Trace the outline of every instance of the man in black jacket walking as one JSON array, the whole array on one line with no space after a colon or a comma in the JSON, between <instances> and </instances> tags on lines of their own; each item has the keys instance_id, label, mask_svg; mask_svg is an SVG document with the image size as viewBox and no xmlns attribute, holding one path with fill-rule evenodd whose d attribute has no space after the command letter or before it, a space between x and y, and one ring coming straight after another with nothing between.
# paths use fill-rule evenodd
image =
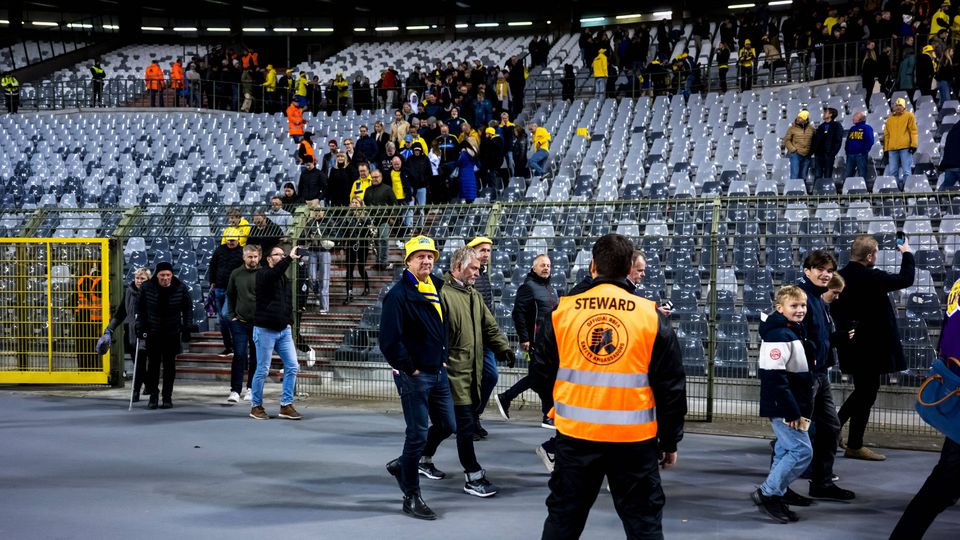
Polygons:
<instances>
[{"instance_id":1,"label":"man in black jacket walking","mask_svg":"<svg viewBox=\"0 0 960 540\"><path fill-rule=\"evenodd\" d=\"M309 204L313 201L319 202L325 200L325 194L328 180L324 172L317 168L313 156L304 156L304 168L301 172L297 191L305 203Z\"/></svg>"},{"instance_id":2,"label":"man in black jacket walking","mask_svg":"<svg viewBox=\"0 0 960 540\"><path fill-rule=\"evenodd\" d=\"M206 278L210 284L211 291L214 296L215 307L225 350L219 356L226 357L233 354L233 343L230 328L230 321L227 316L226 303L226 290L230 275L234 270L243 264L243 254L237 237L226 237L226 243L218 246L211 257Z\"/></svg>"},{"instance_id":3,"label":"man in black jacket walking","mask_svg":"<svg viewBox=\"0 0 960 540\"><path fill-rule=\"evenodd\" d=\"M167 409L172 408L172 394L176 371L176 356L180 351L180 341L189 342L191 338L192 313L193 307L189 288L174 276L172 264L164 261L157 264L154 276L143 284L138 301L136 331L138 336L146 341L146 348L148 355L147 383L146 388L149 395L148 409L158 409L160 369L163 368L162 408Z\"/></svg>"},{"instance_id":4,"label":"man in black jacket walking","mask_svg":"<svg viewBox=\"0 0 960 540\"><path fill-rule=\"evenodd\" d=\"M537 333L538 328L544 324L559 301L558 292L550 285L551 261L547 255L543 254L535 258L532 270L528 275L524 283L518 288L512 315L520 343L520 348L532 355L533 340ZM500 413L505 419L509 419L509 411L512 400L531 387L531 377L525 376L506 391L495 397ZM553 404L552 396L547 392L540 394L543 416L542 427L553 429L553 421L546 416Z\"/></svg>"},{"instance_id":5,"label":"man in black jacket walking","mask_svg":"<svg viewBox=\"0 0 960 540\"><path fill-rule=\"evenodd\" d=\"M300 258L297 245L292 248L289 255L285 255L283 248L276 246L270 250L267 260L268 266L257 271L255 292L256 306L254 317L253 339L257 354L257 368L253 379L250 417L259 420L270 419L263 407L263 386L269 371L273 352L278 353L284 365L279 417L292 420L299 420L303 417L293 408L294 392L299 366L292 334L292 289L286 272L292 262Z\"/></svg>"},{"instance_id":6,"label":"man in black jacket walking","mask_svg":"<svg viewBox=\"0 0 960 540\"><path fill-rule=\"evenodd\" d=\"M874 461L886 460L885 456L863 446L863 438L872 406L877 396L882 375L906 370L906 363L896 321L895 310L888 293L911 287L915 277L915 260L907 240L897 248L903 254L899 274L891 274L875 268L879 245L872 235L861 235L854 240L850 255L850 261L839 273L847 283L844 292L830 307L837 329L836 336L848 335L850 330L856 330L851 340L840 340L837 346L841 371L853 377L854 390L840 408L838 415L841 424L851 421L844 457Z\"/></svg>"},{"instance_id":7,"label":"man in black jacket walking","mask_svg":"<svg viewBox=\"0 0 960 540\"><path fill-rule=\"evenodd\" d=\"M823 122L818 126L814 135L812 152L815 157L815 178L832 178L836 157L843 145L844 139L843 126L835 120L839 112L833 108L823 108Z\"/></svg>"},{"instance_id":8,"label":"man in black jacket walking","mask_svg":"<svg viewBox=\"0 0 960 540\"><path fill-rule=\"evenodd\" d=\"M434 520L437 516L422 500L419 483L420 474L432 479L441 479L446 475L434 467L431 459L422 456L428 440L438 443L453 433L456 423L446 364L449 354L445 307L439 298L444 281L432 275L435 260L439 255L432 238L417 236L405 243L405 270L397 283L384 297L381 320L379 347L391 367L400 398L406 425L406 434L402 455L386 464L386 469L397 481L404 495L403 511L419 519Z\"/></svg>"}]
</instances>

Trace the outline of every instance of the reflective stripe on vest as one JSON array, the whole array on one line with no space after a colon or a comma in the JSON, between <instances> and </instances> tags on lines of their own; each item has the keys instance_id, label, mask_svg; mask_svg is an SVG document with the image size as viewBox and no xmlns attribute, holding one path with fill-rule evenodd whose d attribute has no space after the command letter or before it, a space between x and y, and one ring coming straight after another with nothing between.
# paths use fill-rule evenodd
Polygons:
<instances>
[{"instance_id":1,"label":"reflective stripe on vest","mask_svg":"<svg viewBox=\"0 0 960 540\"><path fill-rule=\"evenodd\" d=\"M82 311L86 311L91 322L98 322L102 320L100 287L102 278L98 276L84 275L79 278L77 283L78 295L78 303L77 308L78 312ZM90 284L89 289L85 289L84 286L89 280Z\"/></svg>"},{"instance_id":2,"label":"reflective stripe on vest","mask_svg":"<svg viewBox=\"0 0 960 540\"><path fill-rule=\"evenodd\" d=\"M657 433L655 401L648 377L649 365L659 324L655 303L637 296L616 285L603 283L579 295L562 298L552 317L560 361L554 392L555 408L555 425L558 431L570 437L601 442L636 442L655 438Z\"/></svg>"}]
</instances>

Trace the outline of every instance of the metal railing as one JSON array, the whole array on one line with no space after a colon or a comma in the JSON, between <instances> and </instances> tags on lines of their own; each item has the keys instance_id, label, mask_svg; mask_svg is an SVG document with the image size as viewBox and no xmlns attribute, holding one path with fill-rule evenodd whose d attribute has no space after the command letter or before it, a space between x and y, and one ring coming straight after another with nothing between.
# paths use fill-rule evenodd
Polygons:
<instances>
[{"instance_id":1,"label":"metal railing","mask_svg":"<svg viewBox=\"0 0 960 540\"><path fill-rule=\"evenodd\" d=\"M771 311L774 290L799 278L802 260L811 249L831 249L842 267L848 262L848 246L858 233L875 235L882 251L877 266L894 272L900 263L894 250L896 230L905 230L916 252L918 275L914 287L890 295L898 314L908 370L886 376L869 428L876 433L934 434L912 411L915 391L935 356L946 290L960 275L960 192L876 193L866 190L840 195L825 188L822 180L808 189L822 196L724 196L729 178L718 182L716 195L675 197L655 186L645 187L640 198L614 201L545 202L532 200L491 204L360 208L330 207L314 213L303 206L292 207L293 220L283 237L305 246L309 257L292 273L299 342L314 348L317 363L304 366L298 386L309 394L354 399L396 399L390 371L378 348L380 302L386 290L399 276L402 254L398 243L419 232L435 238L441 254L435 269L446 272L451 252L477 235L490 236L495 242L489 273L494 292L494 315L513 346L518 342L511 315L515 295L537 253L548 253L553 261L552 286L567 291L587 273L592 242L611 230L631 237L648 256L648 268L640 293L649 298L674 302L672 321L680 339L688 382L690 419L706 421L727 420L757 424L759 315ZM134 266L148 266L168 256L198 291L194 299L201 302L206 264L227 221L226 207L193 205L110 210L42 209L31 217L14 213L25 234L112 236L116 282L122 284ZM519 365L501 368L500 392L527 372L524 354L518 350ZM831 372L836 400L841 402L853 387L835 367ZM537 406L537 397L528 391L514 406ZM77 211L100 218L84 231L85 219ZM197 321L215 327L202 310ZM255 208L245 206L240 212L249 219ZM351 294L346 272L354 273ZM510 179L510 184L527 185L523 179Z\"/></svg>"}]
</instances>

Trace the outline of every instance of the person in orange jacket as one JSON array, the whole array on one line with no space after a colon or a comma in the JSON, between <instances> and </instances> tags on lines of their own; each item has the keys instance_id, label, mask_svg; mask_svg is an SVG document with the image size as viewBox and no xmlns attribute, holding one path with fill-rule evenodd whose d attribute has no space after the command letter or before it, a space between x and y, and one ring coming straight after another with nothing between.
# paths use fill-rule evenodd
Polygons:
<instances>
[{"instance_id":1,"label":"person in orange jacket","mask_svg":"<svg viewBox=\"0 0 960 540\"><path fill-rule=\"evenodd\" d=\"M185 74L182 65L182 58L177 58L175 62L172 63L170 73L170 86L174 91L175 106L179 108L180 92L185 89Z\"/></svg>"},{"instance_id":2,"label":"person in orange jacket","mask_svg":"<svg viewBox=\"0 0 960 540\"><path fill-rule=\"evenodd\" d=\"M150 94L150 107L156 107L157 96L159 96L159 106L164 107L163 92L165 85L165 80L163 72L155 60L146 68L145 77L146 87Z\"/></svg>"},{"instance_id":3,"label":"person in orange jacket","mask_svg":"<svg viewBox=\"0 0 960 540\"><path fill-rule=\"evenodd\" d=\"M286 109L286 114L288 121L289 135L298 145L303 138L305 121L302 114L302 110L299 103L294 99Z\"/></svg>"}]
</instances>

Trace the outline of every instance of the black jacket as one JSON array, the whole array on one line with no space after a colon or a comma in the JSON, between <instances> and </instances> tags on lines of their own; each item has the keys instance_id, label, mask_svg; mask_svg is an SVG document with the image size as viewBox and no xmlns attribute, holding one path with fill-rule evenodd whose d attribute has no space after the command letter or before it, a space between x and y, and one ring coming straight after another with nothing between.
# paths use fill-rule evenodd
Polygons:
<instances>
[{"instance_id":1,"label":"black jacket","mask_svg":"<svg viewBox=\"0 0 960 540\"><path fill-rule=\"evenodd\" d=\"M286 275L286 271L292 260L289 256L286 256L272 268L266 266L258 270L256 277L256 310L254 318L254 325L276 331L282 330L292 323L292 292L289 280Z\"/></svg>"},{"instance_id":2,"label":"black jacket","mask_svg":"<svg viewBox=\"0 0 960 540\"><path fill-rule=\"evenodd\" d=\"M543 279L531 271L522 285L518 288L512 314L518 336L520 342L530 342L536 334L537 327L542 325L556 306L559 299L557 292L550 284L549 279Z\"/></svg>"},{"instance_id":3,"label":"black jacket","mask_svg":"<svg viewBox=\"0 0 960 540\"><path fill-rule=\"evenodd\" d=\"M379 347L387 361L394 369L412 375L415 370L428 373L437 373L449 356L447 326L437 312L435 307L419 292L414 278L408 271L404 271L396 285L392 287L384 298L380 326ZM443 280L431 275L430 277L439 295L443 286ZM441 308L446 314L446 308L441 301Z\"/></svg>"},{"instance_id":4,"label":"black jacket","mask_svg":"<svg viewBox=\"0 0 960 540\"><path fill-rule=\"evenodd\" d=\"M328 205L339 206L348 206L349 202L352 183L357 179L357 177L352 167L347 166L342 168L334 167L329 173L326 193L325 193Z\"/></svg>"},{"instance_id":5,"label":"black jacket","mask_svg":"<svg viewBox=\"0 0 960 540\"><path fill-rule=\"evenodd\" d=\"M173 277L171 285L165 288L160 287L156 275L149 280L143 283L138 300L136 328L137 335L141 337L145 335L150 338L163 337L173 338L189 331L192 324L193 307L190 292L186 286L177 277Z\"/></svg>"},{"instance_id":6,"label":"black jacket","mask_svg":"<svg viewBox=\"0 0 960 540\"><path fill-rule=\"evenodd\" d=\"M474 287L480 294L483 299L484 303L491 312L493 312L493 292L489 277L489 267L488 266L481 266L479 275L477 277Z\"/></svg>"},{"instance_id":7,"label":"black jacket","mask_svg":"<svg viewBox=\"0 0 960 540\"><path fill-rule=\"evenodd\" d=\"M107 330L113 333L119 326L123 325L127 340L132 344L135 340L136 331L135 324L140 292L132 282L123 290L123 297L111 317Z\"/></svg>"},{"instance_id":8,"label":"black jacket","mask_svg":"<svg viewBox=\"0 0 960 540\"><path fill-rule=\"evenodd\" d=\"M686 413L685 374L683 369L681 352L678 340L667 319L658 313L659 326L654 342L648 371L649 383L653 391L656 409L659 449L664 452L676 452L678 442L683 438L684 417ZM555 331L551 320L537 333L537 346L533 348L533 358L530 365L530 372L534 379L537 387L552 388L555 383L560 361ZM598 277L588 289L604 283L617 285L632 293L634 287L625 280L615 280Z\"/></svg>"},{"instance_id":9,"label":"black jacket","mask_svg":"<svg viewBox=\"0 0 960 540\"><path fill-rule=\"evenodd\" d=\"M422 151L419 156L412 154L404 163L402 168L414 189L424 188L428 187L432 176L432 168L429 159Z\"/></svg>"},{"instance_id":10,"label":"black jacket","mask_svg":"<svg viewBox=\"0 0 960 540\"><path fill-rule=\"evenodd\" d=\"M893 373L907 368L896 322L896 313L888 293L900 290L912 285L915 277L915 265L913 253L904 253L899 274L892 274L851 261L839 272L846 282L846 286L841 296L831 304L831 311L839 335L847 334L850 329L855 327L854 339L838 343L838 352L841 369L844 373L870 375Z\"/></svg>"},{"instance_id":11,"label":"black jacket","mask_svg":"<svg viewBox=\"0 0 960 540\"><path fill-rule=\"evenodd\" d=\"M481 168L488 170L499 170L504 160L504 141L500 136L493 137L484 138L480 145L479 158Z\"/></svg>"},{"instance_id":12,"label":"black jacket","mask_svg":"<svg viewBox=\"0 0 960 540\"><path fill-rule=\"evenodd\" d=\"M259 245L261 249L262 258L268 257L269 253L279 242L283 234L282 229L275 223L266 217L266 223L262 228L252 224L247 240L247 244ZM241 265L242 263L242 255L241 257Z\"/></svg>"},{"instance_id":13,"label":"black jacket","mask_svg":"<svg viewBox=\"0 0 960 540\"><path fill-rule=\"evenodd\" d=\"M814 135L812 147L812 154L820 156L835 157L843 146L844 138L844 131L842 125L838 122L833 121L822 123L818 126Z\"/></svg>"},{"instance_id":14,"label":"black jacket","mask_svg":"<svg viewBox=\"0 0 960 540\"><path fill-rule=\"evenodd\" d=\"M828 368L832 366L834 361L831 346L832 332L827 303L823 301L822 296L828 289L817 285L810 281L805 275L798 279L797 284L807 295L807 312L803 321L802 325L806 339L814 345L807 360L811 371L826 373Z\"/></svg>"},{"instance_id":15,"label":"black jacket","mask_svg":"<svg viewBox=\"0 0 960 540\"><path fill-rule=\"evenodd\" d=\"M946 142L939 167L940 170L960 167L960 122L956 122L946 135Z\"/></svg>"},{"instance_id":16,"label":"black jacket","mask_svg":"<svg viewBox=\"0 0 960 540\"><path fill-rule=\"evenodd\" d=\"M214 284L217 288L226 289L232 271L243 264L243 248L239 246L231 249L225 244L221 244L216 249L211 257L206 277L208 281Z\"/></svg>"},{"instance_id":17,"label":"black jacket","mask_svg":"<svg viewBox=\"0 0 960 540\"><path fill-rule=\"evenodd\" d=\"M301 173L297 187L297 191L300 195L303 201L307 201L315 199L324 200L328 182L327 177L318 166L311 170L305 168Z\"/></svg>"}]
</instances>

